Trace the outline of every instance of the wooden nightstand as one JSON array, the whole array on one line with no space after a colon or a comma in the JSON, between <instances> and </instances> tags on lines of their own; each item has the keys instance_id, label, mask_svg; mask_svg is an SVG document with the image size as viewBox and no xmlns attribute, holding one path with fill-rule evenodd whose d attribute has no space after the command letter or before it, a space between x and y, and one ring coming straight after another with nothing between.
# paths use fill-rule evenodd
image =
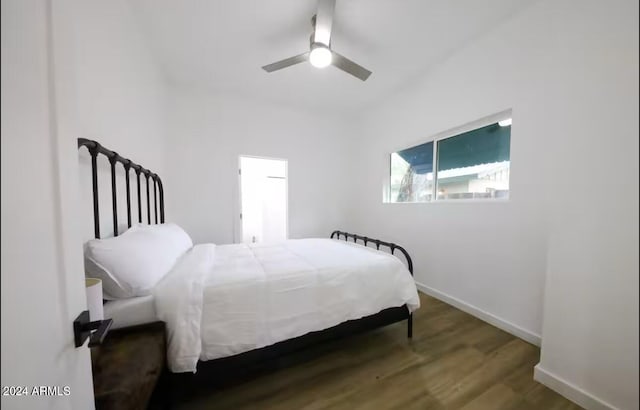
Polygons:
<instances>
[{"instance_id":1,"label":"wooden nightstand","mask_svg":"<svg viewBox=\"0 0 640 410\"><path fill-rule=\"evenodd\" d=\"M166 370L166 346L165 325L162 321L149 324L113 330L108 335L102 345L91 350L95 400L97 410L118 409L148 409L152 394L161 377Z\"/></svg>"}]
</instances>

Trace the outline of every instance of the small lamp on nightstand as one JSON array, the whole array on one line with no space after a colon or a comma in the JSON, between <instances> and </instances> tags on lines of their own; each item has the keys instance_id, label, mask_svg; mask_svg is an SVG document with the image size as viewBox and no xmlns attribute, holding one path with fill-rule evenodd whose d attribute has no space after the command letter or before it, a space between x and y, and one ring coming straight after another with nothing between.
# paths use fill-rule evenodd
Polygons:
<instances>
[{"instance_id":1,"label":"small lamp on nightstand","mask_svg":"<svg viewBox=\"0 0 640 410\"><path fill-rule=\"evenodd\" d=\"M86 278L85 281L88 310L83 311L76 319L73 323L75 346L78 347L82 346L87 338L90 338L89 343L89 347L94 347L101 344L113 323L112 319L104 320L102 285L102 280L94 278Z\"/></svg>"},{"instance_id":2,"label":"small lamp on nightstand","mask_svg":"<svg viewBox=\"0 0 640 410\"><path fill-rule=\"evenodd\" d=\"M103 320L104 318L103 304L102 281L96 278L86 278L85 281L86 289L87 305L91 321Z\"/></svg>"}]
</instances>

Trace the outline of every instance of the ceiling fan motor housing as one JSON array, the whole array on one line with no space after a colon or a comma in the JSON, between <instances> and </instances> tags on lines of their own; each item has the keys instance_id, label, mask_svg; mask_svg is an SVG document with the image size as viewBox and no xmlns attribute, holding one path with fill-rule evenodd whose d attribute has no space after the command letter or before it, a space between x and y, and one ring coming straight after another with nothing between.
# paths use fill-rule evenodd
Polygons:
<instances>
[{"instance_id":1,"label":"ceiling fan motor housing","mask_svg":"<svg viewBox=\"0 0 640 410\"><path fill-rule=\"evenodd\" d=\"M311 19L312 29L311 34L309 38L310 50L312 50L317 47L325 47L330 48L330 44L325 44L321 42L316 42L314 41L316 28L316 15L314 14Z\"/></svg>"},{"instance_id":2,"label":"ceiling fan motor housing","mask_svg":"<svg viewBox=\"0 0 640 410\"><path fill-rule=\"evenodd\" d=\"M271 72L275 71L308 61L316 68L322 68L331 65L365 82L371 74L370 71L345 57L335 52L331 48L333 15L336 0L318 0L318 12L312 16L311 21L312 29L309 44L309 51L295 56L284 59L262 67L264 71Z\"/></svg>"},{"instance_id":3,"label":"ceiling fan motor housing","mask_svg":"<svg viewBox=\"0 0 640 410\"><path fill-rule=\"evenodd\" d=\"M313 41L313 35L310 40L310 51L316 48L325 48L330 49L330 46L327 45L323 43Z\"/></svg>"}]
</instances>

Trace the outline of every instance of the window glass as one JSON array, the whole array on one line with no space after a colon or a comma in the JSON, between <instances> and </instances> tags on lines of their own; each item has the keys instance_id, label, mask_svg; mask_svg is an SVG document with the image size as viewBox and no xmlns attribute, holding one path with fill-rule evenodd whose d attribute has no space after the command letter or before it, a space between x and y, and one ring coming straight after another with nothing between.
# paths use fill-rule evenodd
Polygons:
<instances>
[{"instance_id":1,"label":"window glass","mask_svg":"<svg viewBox=\"0 0 640 410\"><path fill-rule=\"evenodd\" d=\"M504 126L496 123L438 141L437 146L437 199L490 198L507 198L509 191L510 152L510 138L511 128L510 121L501 122Z\"/></svg>"},{"instance_id":2,"label":"window glass","mask_svg":"<svg viewBox=\"0 0 640 410\"><path fill-rule=\"evenodd\" d=\"M433 141L390 154L391 156L391 165L390 198L390 202L425 202L431 200L433 192Z\"/></svg>"}]
</instances>

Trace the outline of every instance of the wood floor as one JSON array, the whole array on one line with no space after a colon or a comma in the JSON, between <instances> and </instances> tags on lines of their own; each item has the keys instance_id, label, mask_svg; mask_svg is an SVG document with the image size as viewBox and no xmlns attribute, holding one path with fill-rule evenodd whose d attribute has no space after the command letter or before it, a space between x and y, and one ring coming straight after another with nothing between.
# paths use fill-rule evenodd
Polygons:
<instances>
[{"instance_id":1,"label":"wood floor","mask_svg":"<svg viewBox=\"0 0 640 410\"><path fill-rule=\"evenodd\" d=\"M581 408L533 380L533 368L540 358L538 348L431 297L421 294L422 307L414 314L414 336L412 340L406 339L406 323L399 323L371 332L323 345L310 354L305 361L266 373L225 388L204 391L179 404L179 409L451 409L550 409L579 409Z\"/></svg>"}]
</instances>

